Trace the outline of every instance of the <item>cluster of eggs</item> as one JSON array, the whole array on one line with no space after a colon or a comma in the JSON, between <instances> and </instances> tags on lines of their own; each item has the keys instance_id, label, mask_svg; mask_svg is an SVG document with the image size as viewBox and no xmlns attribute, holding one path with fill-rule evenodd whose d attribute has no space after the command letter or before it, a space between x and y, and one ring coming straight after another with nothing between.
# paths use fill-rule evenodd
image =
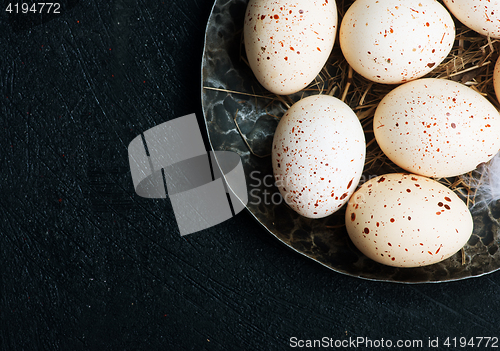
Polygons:
<instances>
[{"instance_id":1,"label":"cluster of eggs","mask_svg":"<svg viewBox=\"0 0 500 351\"><path fill-rule=\"evenodd\" d=\"M389 159L408 173L385 174L371 179L358 187L365 163L366 145L363 129L354 111L340 99L327 95L313 95L298 101L282 116L275 132L272 149L272 163L276 184L287 204L300 215L310 218L320 218L330 215L346 204L345 222L349 236L358 249L371 259L390 266L411 267L433 264L452 256L468 241L473 229L472 215L466 205L454 192L432 178L456 176L474 170L478 164L489 161L500 149L500 113L484 96L464 85L447 79L422 78L448 57L455 40L455 26L451 13L466 25L484 35L499 39L500 1L462 0L444 0L445 7L434 0L356 0L345 13L339 31L340 48L346 60L355 72L373 82L399 85L382 99L374 114L373 129L378 145ZM325 65L333 48L337 32L337 9L335 0L250 0L245 14L244 39L248 62L258 81L268 90L279 95L297 93L310 84ZM500 62L494 71L494 86L500 99Z\"/></svg>"}]
</instances>

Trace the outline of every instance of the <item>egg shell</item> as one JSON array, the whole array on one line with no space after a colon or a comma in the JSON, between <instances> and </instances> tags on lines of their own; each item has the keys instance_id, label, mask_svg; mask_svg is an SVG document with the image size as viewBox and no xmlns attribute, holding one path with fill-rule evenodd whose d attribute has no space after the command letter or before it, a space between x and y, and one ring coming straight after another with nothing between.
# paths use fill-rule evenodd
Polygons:
<instances>
[{"instance_id":1,"label":"egg shell","mask_svg":"<svg viewBox=\"0 0 500 351\"><path fill-rule=\"evenodd\" d=\"M391 266L402 267L413 267L429 265L443 260L453 255L464 246L472 234L473 222L471 214L464 202L450 189L436 181L426 177L410 174L394 173L380 176L367 181L353 194L347 206L345 220L349 237L357 248L368 257L377 262Z\"/></svg>"},{"instance_id":2,"label":"egg shell","mask_svg":"<svg viewBox=\"0 0 500 351\"><path fill-rule=\"evenodd\" d=\"M356 188L362 174L365 159L366 147L363 129L357 117L350 107L337 98L326 95L314 95L303 99L292 105L281 119L275 132L272 149L272 163L276 184L284 200L290 207L301 215L310 218L320 218L332 214L345 204Z\"/></svg>"},{"instance_id":3,"label":"egg shell","mask_svg":"<svg viewBox=\"0 0 500 351\"><path fill-rule=\"evenodd\" d=\"M345 57L351 67L359 74L372 81L389 84L396 84L412 80L423 76L431 71L443 61L449 53L455 40L455 28L453 20L446 8L434 0L409 1L391 0L378 1L372 0L357 0L350 6L342 20L339 33L340 46Z\"/></svg>"},{"instance_id":4,"label":"egg shell","mask_svg":"<svg viewBox=\"0 0 500 351\"><path fill-rule=\"evenodd\" d=\"M483 35L493 38L500 39L500 0L443 0L444 4L455 17L467 27Z\"/></svg>"},{"instance_id":5,"label":"egg shell","mask_svg":"<svg viewBox=\"0 0 500 351\"><path fill-rule=\"evenodd\" d=\"M397 165L409 172L432 177L450 177L466 173L473 170L481 163L489 161L500 149L500 115L497 109L484 97L472 89L460 83L443 79L427 78L406 83L393 90L382 99L375 112L373 126L376 140L385 155Z\"/></svg>"},{"instance_id":6,"label":"egg shell","mask_svg":"<svg viewBox=\"0 0 500 351\"><path fill-rule=\"evenodd\" d=\"M497 101L500 101L500 57L499 57L496 62L494 69L493 76L493 81L494 89L497 99Z\"/></svg>"},{"instance_id":7,"label":"egg shell","mask_svg":"<svg viewBox=\"0 0 500 351\"><path fill-rule=\"evenodd\" d=\"M258 81L270 92L280 95L285 95L297 92L304 88L312 82L324 66L333 48L337 27L337 8L334 0L297 0L293 1L277 0L250 0L247 6L244 23L244 41L248 62Z\"/></svg>"}]
</instances>

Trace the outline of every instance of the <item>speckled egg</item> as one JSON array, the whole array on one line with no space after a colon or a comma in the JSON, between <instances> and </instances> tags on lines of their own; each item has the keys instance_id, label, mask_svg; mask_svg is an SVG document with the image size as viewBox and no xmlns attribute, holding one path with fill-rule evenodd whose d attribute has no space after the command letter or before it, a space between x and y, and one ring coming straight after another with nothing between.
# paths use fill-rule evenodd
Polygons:
<instances>
[{"instance_id":1,"label":"speckled egg","mask_svg":"<svg viewBox=\"0 0 500 351\"><path fill-rule=\"evenodd\" d=\"M355 246L368 257L379 263L399 267L413 267L429 265L450 257L464 246L472 234L473 222L470 212L463 201L447 187L430 178L409 174L395 173L376 177L366 182L353 194L347 206L345 220L348 234Z\"/></svg>"},{"instance_id":2,"label":"speckled egg","mask_svg":"<svg viewBox=\"0 0 500 351\"><path fill-rule=\"evenodd\" d=\"M332 50L335 39L337 26L337 10L335 1L331 0L250 0L247 6L244 23L244 41L248 62L258 81L270 92L280 95L285 95L297 92L304 88L312 82L324 66Z\"/></svg>"},{"instance_id":3,"label":"speckled egg","mask_svg":"<svg viewBox=\"0 0 500 351\"><path fill-rule=\"evenodd\" d=\"M275 132L272 149L272 163L276 184L286 204L301 215L310 218L320 218L332 214L345 204L356 188L363 171L366 149L365 139L362 127L357 117L350 107L337 98L326 95L315 95L303 99L292 105L281 119Z\"/></svg>"},{"instance_id":4,"label":"speckled egg","mask_svg":"<svg viewBox=\"0 0 500 351\"><path fill-rule=\"evenodd\" d=\"M483 35L495 38L500 39L500 0L444 0L443 2L452 14L467 27Z\"/></svg>"},{"instance_id":5,"label":"speckled egg","mask_svg":"<svg viewBox=\"0 0 500 351\"><path fill-rule=\"evenodd\" d=\"M481 163L489 161L500 149L500 115L496 108L483 96L465 85L450 80L429 78L416 80L399 86L384 97L375 111L373 126L375 137L380 147L387 157L400 167L412 173L433 177L450 177L466 173L473 170Z\"/></svg>"},{"instance_id":6,"label":"speckled egg","mask_svg":"<svg viewBox=\"0 0 500 351\"><path fill-rule=\"evenodd\" d=\"M342 21L339 33L340 45L343 53L350 66L358 73L368 79L380 83L395 84L412 80L423 76L431 71L444 60L452 48L455 38L455 26L451 16L444 6L434 0L421 0L417 1L403 0L386 0L382 1L368 0L357 0L351 6L346 13Z\"/></svg>"}]
</instances>

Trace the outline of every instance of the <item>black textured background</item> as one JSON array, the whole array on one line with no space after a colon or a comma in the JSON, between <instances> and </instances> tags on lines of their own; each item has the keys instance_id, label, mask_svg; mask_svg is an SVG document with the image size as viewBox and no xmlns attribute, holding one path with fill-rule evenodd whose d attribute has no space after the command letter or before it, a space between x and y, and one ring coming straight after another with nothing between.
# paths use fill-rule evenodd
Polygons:
<instances>
[{"instance_id":1,"label":"black textured background","mask_svg":"<svg viewBox=\"0 0 500 351\"><path fill-rule=\"evenodd\" d=\"M128 166L127 145L135 136L157 124L195 112L203 129L200 99L200 70L204 30L213 2L209 0L110 0L65 0L60 15L8 14L5 1L0 13L0 112L2 136L0 142L0 350L288 350L291 336L303 339L365 337L376 339L422 339L426 345L428 338L500 336L500 272L479 278L443 284L403 285L365 281L337 274L289 250L264 231L245 211L217 227L180 238L169 200L145 200L135 195ZM440 348L462 350L470 348Z\"/></svg>"}]
</instances>

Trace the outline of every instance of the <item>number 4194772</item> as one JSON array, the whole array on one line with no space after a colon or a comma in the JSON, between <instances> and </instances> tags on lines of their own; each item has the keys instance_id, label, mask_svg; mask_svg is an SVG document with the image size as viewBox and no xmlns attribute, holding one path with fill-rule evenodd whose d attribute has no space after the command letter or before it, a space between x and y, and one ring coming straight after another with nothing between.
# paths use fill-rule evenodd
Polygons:
<instances>
[{"instance_id":1,"label":"number 4194772","mask_svg":"<svg viewBox=\"0 0 500 351\"><path fill-rule=\"evenodd\" d=\"M41 2L39 3L35 3L31 4L25 3L8 3L7 7L6 7L5 11L12 14L17 14L24 13L22 14L35 13L39 13L37 14L46 13L60 13L61 3L45 3Z\"/></svg>"}]
</instances>

